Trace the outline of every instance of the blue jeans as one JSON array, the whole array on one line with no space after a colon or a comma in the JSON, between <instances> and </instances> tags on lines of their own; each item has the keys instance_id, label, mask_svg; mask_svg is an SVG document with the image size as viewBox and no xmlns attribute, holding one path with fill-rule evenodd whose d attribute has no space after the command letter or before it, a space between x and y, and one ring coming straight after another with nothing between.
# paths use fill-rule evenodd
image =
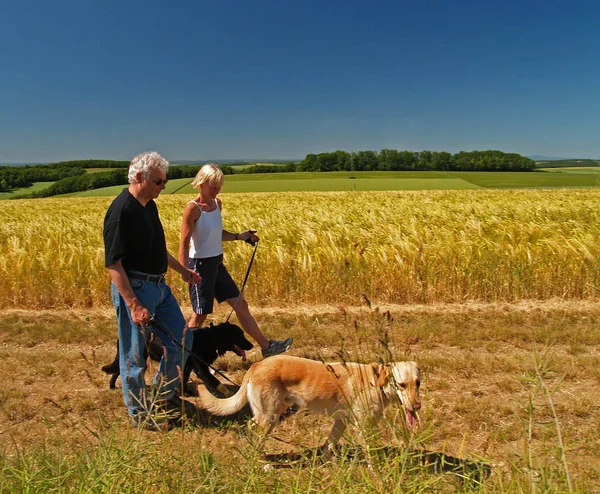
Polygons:
<instances>
[{"instance_id":1,"label":"blue jeans","mask_svg":"<svg viewBox=\"0 0 600 494\"><path fill-rule=\"evenodd\" d=\"M157 283L130 278L129 282L137 298L146 309L160 319L162 326L153 328L164 344L167 351L161 360L158 371L154 379L154 385L160 388L163 397L169 399L179 386L178 366L183 370L187 354L180 346L172 342L171 337L187 348L192 348L193 334L190 330L185 335L185 342L182 341L186 322L179 306L169 287L164 281ZM129 413L133 417L140 413L145 413L149 404L147 400L144 373L146 366L144 351L151 328L139 326L133 323L129 309L114 284L111 283L112 300L116 310L118 325L121 382L124 401ZM162 327L167 327L171 334L163 334Z\"/></svg>"}]
</instances>

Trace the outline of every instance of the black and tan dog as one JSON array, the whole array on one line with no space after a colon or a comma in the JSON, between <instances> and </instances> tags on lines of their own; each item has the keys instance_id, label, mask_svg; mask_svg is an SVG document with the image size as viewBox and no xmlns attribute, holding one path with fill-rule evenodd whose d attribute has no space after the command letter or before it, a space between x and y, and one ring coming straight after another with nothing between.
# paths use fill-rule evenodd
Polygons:
<instances>
[{"instance_id":1,"label":"black and tan dog","mask_svg":"<svg viewBox=\"0 0 600 494\"><path fill-rule=\"evenodd\" d=\"M209 327L191 329L194 335L193 344L186 363L183 376L184 384L187 384L192 371L210 388L217 389L226 395L230 394L225 386L215 377L211 374L208 367L220 356L231 350L245 360L245 351L252 349L253 345L246 338L242 329L236 325L228 322L224 322L217 325L211 323ZM144 355L145 359L150 358L155 361L159 362L163 356L163 345L159 338L153 335L145 349ZM102 367L103 372L111 375L110 388L115 390L116 380L120 376L118 341L117 342L117 353L113 362Z\"/></svg>"}]
</instances>

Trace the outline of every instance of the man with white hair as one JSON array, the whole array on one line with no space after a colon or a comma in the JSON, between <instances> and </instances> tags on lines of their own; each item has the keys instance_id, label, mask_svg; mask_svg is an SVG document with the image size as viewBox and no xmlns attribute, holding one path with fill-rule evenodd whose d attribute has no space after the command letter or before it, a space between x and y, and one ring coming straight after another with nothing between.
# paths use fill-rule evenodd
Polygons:
<instances>
[{"instance_id":1,"label":"man with white hair","mask_svg":"<svg viewBox=\"0 0 600 494\"><path fill-rule=\"evenodd\" d=\"M165 280L165 273L169 267L179 273L186 283L199 283L199 274L181 265L167 250L164 232L154 200L166 186L169 162L156 152L146 152L135 156L131 162L128 173L129 185L112 202L105 216L104 224L105 264L111 279L111 290L118 321L120 367L123 397L134 426L155 429L163 429L168 424L159 424L147 414L153 406L151 398L146 396L144 373L146 365L144 351L150 332L149 323L154 315L171 334L161 336L166 349L153 384L161 393L161 404L170 414L193 407L177 395L179 384L178 366L183 369L187 356L181 346L192 348L193 333L185 331L186 321L177 302Z\"/></svg>"}]
</instances>

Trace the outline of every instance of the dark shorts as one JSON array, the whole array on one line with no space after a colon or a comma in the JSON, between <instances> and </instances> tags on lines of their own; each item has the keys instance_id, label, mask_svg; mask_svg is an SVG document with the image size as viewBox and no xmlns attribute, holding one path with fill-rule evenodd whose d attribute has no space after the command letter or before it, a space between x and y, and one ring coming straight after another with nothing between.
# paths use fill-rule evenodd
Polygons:
<instances>
[{"instance_id":1,"label":"dark shorts","mask_svg":"<svg viewBox=\"0 0 600 494\"><path fill-rule=\"evenodd\" d=\"M215 297L220 304L225 300L238 297L240 293L237 286L231 277L223 263L223 254L215 257L199 259L190 258L188 261L188 268L194 270L199 273L202 279L198 284L188 286L192 308L196 314L212 314Z\"/></svg>"}]
</instances>

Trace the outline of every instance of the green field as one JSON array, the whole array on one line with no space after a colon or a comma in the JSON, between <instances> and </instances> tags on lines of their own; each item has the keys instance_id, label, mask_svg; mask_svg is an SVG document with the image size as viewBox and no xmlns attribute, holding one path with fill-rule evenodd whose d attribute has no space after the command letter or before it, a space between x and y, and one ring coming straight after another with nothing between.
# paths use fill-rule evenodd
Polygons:
<instances>
[{"instance_id":1,"label":"green field","mask_svg":"<svg viewBox=\"0 0 600 494\"><path fill-rule=\"evenodd\" d=\"M565 160L540 161L536 161L536 168L551 168L555 169L557 168L562 169L569 168L600 167L600 161L591 159L567 159Z\"/></svg>"},{"instance_id":2,"label":"green field","mask_svg":"<svg viewBox=\"0 0 600 494\"><path fill-rule=\"evenodd\" d=\"M600 167L572 167L568 168L540 168L539 170L541 171L557 173L583 173L600 174Z\"/></svg>"},{"instance_id":3,"label":"green field","mask_svg":"<svg viewBox=\"0 0 600 494\"><path fill-rule=\"evenodd\" d=\"M226 177L222 192L271 192L294 191L327 191L412 190L453 190L487 188L552 188L575 187L597 187L597 174L588 172L574 173L570 171L566 173L520 172L423 172L308 172L230 175ZM171 193L193 194L194 190L189 184L191 178L171 180L164 192ZM72 195L77 197L102 196L116 196L124 186L115 186L102 189L80 192Z\"/></svg>"},{"instance_id":4,"label":"green field","mask_svg":"<svg viewBox=\"0 0 600 494\"><path fill-rule=\"evenodd\" d=\"M600 168L555 168L542 171L530 172L443 172L439 171L367 172L307 172L227 175L222 192L244 193L249 192L350 191L405 190L461 190L485 188L555 188L578 187L600 187ZM126 185L121 185L69 194L63 196L85 197L116 196ZM191 177L169 181L165 193L194 194L193 188L189 185ZM8 193L0 193L0 199L22 196L50 186L51 182L39 182L32 187Z\"/></svg>"},{"instance_id":5,"label":"green field","mask_svg":"<svg viewBox=\"0 0 600 494\"><path fill-rule=\"evenodd\" d=\"M536 172L452 172L456 177L485 188L551 188L574 187L592 187L597 186L597 174L587 172L573 173L566 168L558 172L550 173Z\"/></svg>"},{"instance_id":6,"label":"green field","mask_svg":"<svg viewBox=\"0 0 600 494\"><path fill-rule=\"evenodd\" d=\"M0 200L5 199L20 197L24 195L27 195L33 192L37 192L46 188L53 184L55 182L35 182L32 186L27 188L17 189L11 192L0 192Z\"/></svg>"}]
</instances>

